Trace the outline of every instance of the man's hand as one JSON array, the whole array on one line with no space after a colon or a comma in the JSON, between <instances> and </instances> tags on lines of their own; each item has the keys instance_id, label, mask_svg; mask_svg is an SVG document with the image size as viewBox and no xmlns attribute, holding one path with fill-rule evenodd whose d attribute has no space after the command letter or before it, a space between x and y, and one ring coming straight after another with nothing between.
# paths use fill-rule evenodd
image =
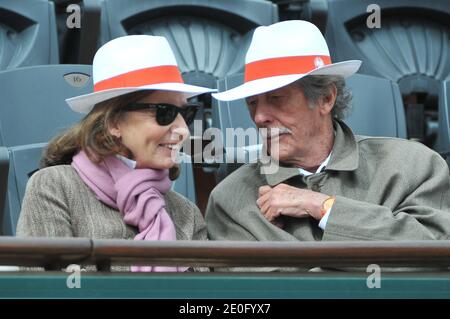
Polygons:
<instances>
[{"instance_id":1,"label":"man's hand","mask_svg":"<svg viewBox=\"0 0 450 319\"><path fill-rule=\"evenodd\" d=\"M282 215L301 218L311 216L317 220L321 220L322 203L330 196L309 190L302 189L290 186L286 184L280 184L272 188L269 186L263 186L259 188L259 197L256 203L267 220L278 226L279 221L278 217Z\"/></svg>"}]
</instances>

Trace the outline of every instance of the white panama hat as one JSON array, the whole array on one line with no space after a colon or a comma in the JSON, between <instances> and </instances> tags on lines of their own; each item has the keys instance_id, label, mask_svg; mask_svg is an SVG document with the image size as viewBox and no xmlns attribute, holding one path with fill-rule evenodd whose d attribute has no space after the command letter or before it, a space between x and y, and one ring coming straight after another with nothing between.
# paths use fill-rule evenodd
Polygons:
<instances>
[{"instance_id":1,"label":"white panama hat","mask_svg":"<svg viewBox=\"0 0 450 319\"><path fill-rule=\"evenodd\" d=\"M66 100L72 110L81 113L89 113L95 104L129 93L142 90L163 90L187 93L189 97L204 93L217 91L213 89L185 84L181 76L176 60L167 40L160 36L138 35L130 35L111 40L98 49L93 60L93 73L94 93L87 94L67 99Z\"/></svg>"},{"instance_id":2,"label":"white panama hat","mask_svg":"<svg viewBox=\"0 0 450 319\"><path fill-rule=\"evenodd\" d=\"M244 84L226 91L212 94L214 98L223 101L231 101L267 92L280 88L296 81L308 75L339 75L345 78L356 73L362 63L358 60L351 60L332 64L327 44L319 29L312 23L300 20L290 20L256 28L245 59L245 67Z\"/></svg>"}]
</instances>

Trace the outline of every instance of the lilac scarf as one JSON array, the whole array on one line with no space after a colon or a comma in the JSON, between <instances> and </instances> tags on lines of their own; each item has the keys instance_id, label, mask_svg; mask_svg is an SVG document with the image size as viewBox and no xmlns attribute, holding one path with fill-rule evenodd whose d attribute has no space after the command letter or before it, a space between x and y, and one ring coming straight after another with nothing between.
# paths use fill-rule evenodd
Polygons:
<instances>
[{"instance_id":1,"label":"lilac scarf","mask_svg":"<svg viewBox=\"0 0 450 319\"><path fill-rule=\"evenodd\" d=\"M94 193L97 199L109 206L118 210L123 213L124 223L137 227L139 232L133 240L176 240L176 234L174 225L165 208L164 194L171 188L171 182L168 176L168 170L144 169L132 169L115 156L107 156L99 165L91 162L84 151L81 151L73 157L72 165L84 182ZM165 267L132 266L132 271L183 271L187 268Z\"/></svg>"}]
</instances>

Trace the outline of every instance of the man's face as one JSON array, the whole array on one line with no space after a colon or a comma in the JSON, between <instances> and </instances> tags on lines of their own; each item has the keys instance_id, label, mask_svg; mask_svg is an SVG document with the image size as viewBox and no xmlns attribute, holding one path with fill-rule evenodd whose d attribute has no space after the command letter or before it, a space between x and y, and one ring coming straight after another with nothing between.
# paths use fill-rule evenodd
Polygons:
<instances>
[{"instance_id":1,"label":"man's face","mask_svg":"<svg viewBox=\"0 0 450 319\"><path fill-rule=\"evenodd\" d=\"M270 129L277 128L280 130L280 134L268 134L267 145L269 151L273 157L281 162L288 163L294 163L298 160L307 156L311 144L317 143L324 129L324 115L320 110L320 101L316 107L311 108L300 87L295 82L285 87L261 94L249 97L246 100L251 117L259 129L264 128ZM276 143L279 148L278 157L276 154Z\"/></svg>"}]
</instances>

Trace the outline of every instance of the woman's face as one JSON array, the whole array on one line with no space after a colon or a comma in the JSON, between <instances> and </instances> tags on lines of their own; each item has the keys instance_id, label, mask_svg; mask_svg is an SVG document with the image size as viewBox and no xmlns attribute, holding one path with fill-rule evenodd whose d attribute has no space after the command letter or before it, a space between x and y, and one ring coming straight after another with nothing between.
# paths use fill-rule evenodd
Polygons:
<instances>
[{"instance_id":1,"label":"woman's face","mask_svg":"<svg viewBox=\"0 0 450 319\"><path fill-rule=\"evenodd\" d=\"M137 168L170 169L175 163L175 154L183 142L189 136L189 131L183 118L179 113L173 122L165 126L160 126L156 121L156 109L146 109L137 111L129 111L124 114L115 126L109 129L110 133L121 140L122 144L130 150L132 154L132 159L137 162ZM187 103L184 93L161 91L152 91L147 95L135 103L167 103L182 107Z\"/></svg>"}]
</instances>

